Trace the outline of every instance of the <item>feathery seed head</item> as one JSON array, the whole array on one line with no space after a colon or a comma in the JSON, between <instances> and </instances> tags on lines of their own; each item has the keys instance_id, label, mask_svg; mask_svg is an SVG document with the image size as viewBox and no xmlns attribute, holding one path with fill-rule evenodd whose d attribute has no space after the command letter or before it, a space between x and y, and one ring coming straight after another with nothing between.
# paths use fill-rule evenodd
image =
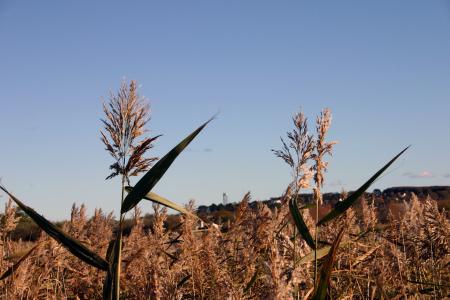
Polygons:
<instances>
[{"instance_id":1,"label":"feathery seed head","mask_svg":"<svg viewBox=\"0 0 450 300\"><path fill-rule=\"evenodd\" d=\"M150 108L146 98L139 96L137 92L137 83L133 80L129 85L123 81L117 94L110 93L109 104L103 104L103 109L106 117L102 120L104 128L101 132L101 139L110 155L114 158L115 162L109 168L113 171L106 179L112 178L118 175L124 175L129 183L129 176L135 176L149 169L152 164L157 158L154 157L148 158L143 157L146 152L153 147L153 143L159 136L148 138L141 137L146 132L145 126L150 119Z\"/></svg>"}]
</instances>

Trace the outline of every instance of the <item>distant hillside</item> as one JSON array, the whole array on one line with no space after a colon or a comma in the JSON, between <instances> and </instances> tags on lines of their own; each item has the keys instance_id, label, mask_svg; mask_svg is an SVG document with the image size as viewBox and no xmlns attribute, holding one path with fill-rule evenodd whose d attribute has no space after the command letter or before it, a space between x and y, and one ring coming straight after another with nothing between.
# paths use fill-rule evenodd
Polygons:
<instances>
[{"instance_id":1,"label":"distant hillside","mask_svg":"<svg viewBox=\"0 0 450 300\"><path fill-rule=\"evenodd\" d=\"M410 201L413 194L417 196L419 200L423 200L429 197L437 201L439 210L445 209L448 213L450 210L450 186L438 186L408 187L394 187L388 188L383 191L376 189L363 195L369 202L373 202L377 208L377 214L379 222L384 223L388 222L389 217L400 218L404 213L406 208L404 204ZM208 206L202 205L198 207L197 213L203 220L207 220L218 224L222 224L234 218L234 211L238 203L229 203L227 204L212 204ZM328 212L343 198L342 194L338 193L323 193L324 205L320 208L319 217L323 217ZM263 203L272 209L278 206L281 202L281 197L273 197L269 199L261 201L254 201L249 203L250 207L256 208L258 204ZM313 203L313 198L312 194L300 194L302 203ZM354 206L356 213L361 210L360 203L356 203ZM314 215L312 207L309 211Z\"/></svg>"},{"instance_id":2,"label":"distant hillside","mask_svg":"<svg viewBox=\"0 0 450 300\"><path fill-rule=\"evenodd\" d=\"M405 194L412 194L412 193L416 194L419 198L423 198L429 196L433 199L438 200L450 200L450 186L422 186L418 187L410 186L404 186L402 187L392 187L384 190L382 193L384 197L401 197Z\"/></svg>"},{"instance_id":3,"label":"distant hillside","mask_svg":"<svg viewBox=\"0 0 450 300\"><path fill-rule=\"evenodd\" d=\"M409 201L412 195L415 194L419 199L423 199L429 196L431 198L440 202L441 206L449 208L450 200L450 186L404 186L400 187L391 187L384 190L383 191L376 189L371 192L364 193L366 197L373 197L376 201L377 206L383 206L388 204L392 201ZM198 213L211 213L224 210L227 211L234 211L234 206L238 203L230 203L226 204L212 204L208 206L202 205L198 207ZM341 199L342 201L342 195L339 193L324 193L323 195L324 203L333 206ZM281 199L281 197L272 197L271 199L259 201L271 207L275 206ZM304 203L313 203L313 195L310 193L304 193L299 195ZM257 205L256 200L250 204L253 205Z\"/></svg>"}]
</instances>

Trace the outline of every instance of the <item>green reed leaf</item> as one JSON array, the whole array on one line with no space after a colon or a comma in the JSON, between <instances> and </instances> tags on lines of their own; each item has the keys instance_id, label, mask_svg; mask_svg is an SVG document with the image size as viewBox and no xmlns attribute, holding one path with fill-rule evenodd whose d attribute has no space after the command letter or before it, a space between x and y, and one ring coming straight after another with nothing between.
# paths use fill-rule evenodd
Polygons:
<instances>
[{"instance_id":1,"label":"green reed leaf","mask_svg":"<svg viewBox=\"0 0 450 300\"><path fill-rule=\"evenodd\" d=\"M123 202L121 210L122 214L127 212L139 203L151 190L166 172L173 162L178 156L189 144L202 130L212 119L210 119L198 128L183 140L155 164L137 183L132 190L126 197Z\"/></svg>"},{"instance_id":2,"label":"green reed leaf","mask_svg":"<svg viewBox=\"0 0 450 300\"><path fill-rule=\"evenodd\" d=\"M15 270L17 270L21 263L41 244L38 244L34 246L29 250L15 263L9 268L0 276L0 280L3 280L13 274Z\"/></svg>"},{"instance_id":3,"label":"green reed leaf","mask_svg":"<svg viewBox=\"0 0 450 300\"><path fill-rule=\"evenodd\" d=\"M114 275L112 268L112 263L114 259L114 252L116 243L116 239L112 239L114 240L111 240L108 246L105 258L108 263L109 263L109 267L103 284L103 300L112 300L113 291Z\"/></svg>"},{"instance_id":4,"label":"green reed leaf","mask_svg":"<svg viewBox=\"0 0 450 300\"><path fill-rule=\"evenodd\" d=\"M321 269L319 280L316 290L312 299L315 300L322 300L326 299L330 278L334 263L339 245L343 235L344 229L345 228L341 229L341 230L333 243L324 263Z\"/></svg>"},{"instance_id":5,"label":"green reed leaf","mask_svg":"<svg viewBox=\"0 0 450 300\"><path fill-rule=\"evenodd\" d=\"M289 204L289 208L292 216L294 220L296 226L299 232L308 245L313 249L317 248L316 247L315 243L312 237L299 209L297 204L296 197L294 197L290 199Z\"/></svg>"},{"instance_id":6,"label":"green reed leaf","mask_svg":"<svg viewBox=\"0 0 450 300\"><path fill-rule=\"evenodd\" d=\"M107 251L106 258L109 264L107 275L106 275L103 287L103 300L118 300L120 293L120 277L121 271L119 268L119 261L121 260L122 244L122 233L119 229L119 231L116 238L110 241Z\"/></svg>"},{"instance_id":7,"label":"green reed leaf","mask_svg":"<svg viewBox=\"0 0 450 300\"><path fill-rule=\"evenodd\" d=\"M114 275L112 274L112 270L108 270L103 284L103 300L112 300L113 290L113 283Z\"/></svg>"},{"instance_id":8,"label":"green reed leaf","mask_svg":"<svg viewBox=\"0 0 450 300\"><path fill-rule=\"evenodd\" d=\"M44 231L50 236L65 247L70 252L77 257L90 265L102 270L108 270L108 262L82 244L82 243L68 235L52 223L39 214L34 210L23 203L13 195L4 187L0 185L0 189L10 196L13 201Z\"/></svg>"},{"instance_id":9,"label":"green reed leaf","mask_svg":"<svg viewBox=\"0 0 450 300\"><path fill-rule=\"evenodd\" d=\"M322 225L331 220L341 215L356 202L356 201L384 171L411 146L408 146L398 154L377 172L366 182L359 188L353 193L343 201L336 204L336 207L320 220L317 224L318 226Z\"/></svg>"},{"instance_id":10,"label":"green reed leaf","mask_svg":"<svg viewBox=\"0 0 450 300\"><path fill-rule=\"evenodd\" d=\"M304 256L299 259L296 264L298 265L305 264L309 262L313 262L314 260L314 251L311 252ZM320 259L324 257L328 254L331 247L332 246L326 246L324 247L319 249L318 248L316 252L317 254L317 259Z\"/></svg>"},{"instance_id":11,"label":"green reed leaf","mask_svg":"<svg viewBox=\"0 0 450 300\"><path fill-rule=\"evenodd\" d=\"M160 204L167 207L175 210L181 213L192 216L195 218L199 218L197 216L182 206L175 203L155 193L152 192L148 192L143 198L150 201ZM125 189L127 192L131 192L133 188L134 187L126 187Z\"/></svg>"},{"instance_id":12,"label":"green reed leaf","mask_svg":"<svg viewBox=\"0 0 450 300\"><path fill-rule=\"evenodd\" d=\"M305 264L309 262L314 262L314 251L312 251L306 255L302 257L298 260L296 262L297 265L300 265ZM316 250L317 255L317 259L320 259L326 256L331 248L331 246L325 246ZM343 241L339 244L342 246L349 244L352 241L348 240L344 240L346 241Z\"/></svg>"}]
</instances>

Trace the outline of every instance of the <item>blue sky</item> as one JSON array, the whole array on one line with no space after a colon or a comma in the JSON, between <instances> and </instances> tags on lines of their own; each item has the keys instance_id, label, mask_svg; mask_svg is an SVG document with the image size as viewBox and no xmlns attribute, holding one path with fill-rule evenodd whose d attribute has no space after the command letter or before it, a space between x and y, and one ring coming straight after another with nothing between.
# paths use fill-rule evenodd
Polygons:
<instances>
[{"instance_id":1,"label":"blue sky","mask_svg":"<svg viewBox=\"0 0 450 300\"><path fill-rule=\"evenodd\" d=\"M353 190L404 147L412 143L411 148L373 188L382 188L399 185L450 185L450 3L445 1L254 1L49 1L0 1L0 175L3 184L29 205L53 220L68 218L72 202L85 203L91 212L96 207L118 211L120 193L118 180L105 181L111 161L99 139L102 98L118 88L122 79L135 79L141 84L140 93L150 99L152 109L151 134L163 134L150 155L162 156L182 138L218 111L219 115L179 158L153 191L180 203L195 199L198 205L221 201L222 192L227 192L231 201L237 201L249 190L255 200L280 195L290 178L289 169L269 151L280 146L279 137L291 128L291 116L301 108L312 121L323 107L331 107L334 117L329 139L338 140L325 182L327 191ZM145 212L150 211L150 203L143 206Z\"/></svg>"}]
</instances>

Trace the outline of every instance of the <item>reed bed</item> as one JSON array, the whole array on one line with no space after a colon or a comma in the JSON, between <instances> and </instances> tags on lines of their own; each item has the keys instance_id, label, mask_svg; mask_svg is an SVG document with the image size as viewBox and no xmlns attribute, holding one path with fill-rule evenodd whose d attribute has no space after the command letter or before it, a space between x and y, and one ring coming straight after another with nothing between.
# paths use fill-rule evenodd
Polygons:
<instances>
[{"instance_id":1,"label":"reed bed","mask_svg":"<svg viewBox=\"0 0 450 300\"><path fill-rule=\"evenodd\" d=\"M144 126L149 120L149 109L138 95L134 81L128 85L123 83L117 95L112 94L109 105L104 105L105 117L101 138L108 152L114 159L109 177L121 176L121 207L119 220L97 208L91 217L87 217L85 206L73 206L70 220L57 227L1 186L9 198L1 218L0 237L0 299L440 299L450 296L450 225L447 211L439 211L436 200L414 198L403 204L403 214L382 216L373 198L364 198L364 192L407 148L397 155L354 192L343 196L344 200L330 210L323 204L321 190L328 165L326 159L331 153L335 142L326 141L326 134L331 123L331 112L325 109L316 120L315 135L308 132L307 119L301 112L293 117L294 128L282 142L282 149L273 151L291 168L292 178L278 206L272 210L262 203L250 207L251 193L243 196L230 221L224 224L203 223L196 214L194 203L183 206L150 192L177 157L211 120L205 122L160 159L143 157L157 138L144 138ZM21 217L14 203L43 230L36 242L12 240L11 236ZM144 199L151 201L153 212L149 230L145 226L140 201ZM179 214L176 226L167 227L168 207L175 209ZM300 191L312 187L314 194L314 203L305 203L300 196ZM130 177L145 173L133 188ZM132 224L130 233L123 233L125 221ZM125 219L125 213L132 216L130 221Z\"/></svg>"},{"instance_id":2,"label":"reed bed","mask_svg":"<svg viewBox=\"0 0 450 300\"><path fill-rule=\"evenodd\" d=\"M121 297L129 299L291 299L295 295L304 300L313 290L314 263L313 256L303 259L313 252L303 240L293 239L294 225L290 222L280 231L285 216L289 214L288 203L283 203L275 212L261 203L256 209L249 208L250 195L246 195L241 202L227 231L218 230L214 227L197 231L197 220L188 215L180 216L180 227L174 231L165 229L164 222L167 217L167 209L157 205L153 205L154 217L150 232L144 231L141 212L136 208L133 213L133 226L130 234L123 237ZM333 299L439 299L449 295L449 251L450 225L446 213L438 210L436 201L428 199L421 201L415 198L409 203L405 203L405 213L402 218L392 220L386 224L378 224L377 210L369 199L361 199L361 217L353 210L347 211L344 216L321 229L321 238L324 244L332 243L339 227L344 226L348 229L341 243L331 280L330 294ZM15 263L29 248L39 245L24 261L13 274L0 283L1 299L101 299L105 274L90 266L84 264L44 233L35 244L7 239L14 226L14 208L10 203L5 209L0 235L2 239L0 269L2 273ZM115 228L112 216L97 209L93 217L87 218L83 207L73 206L71 220L64 225L65 230L104 257ZM306 223L313 226L315 210L302 210ZM300 258L294 269L293 261L294 257Z\"/></svg>"}]
</instances>

